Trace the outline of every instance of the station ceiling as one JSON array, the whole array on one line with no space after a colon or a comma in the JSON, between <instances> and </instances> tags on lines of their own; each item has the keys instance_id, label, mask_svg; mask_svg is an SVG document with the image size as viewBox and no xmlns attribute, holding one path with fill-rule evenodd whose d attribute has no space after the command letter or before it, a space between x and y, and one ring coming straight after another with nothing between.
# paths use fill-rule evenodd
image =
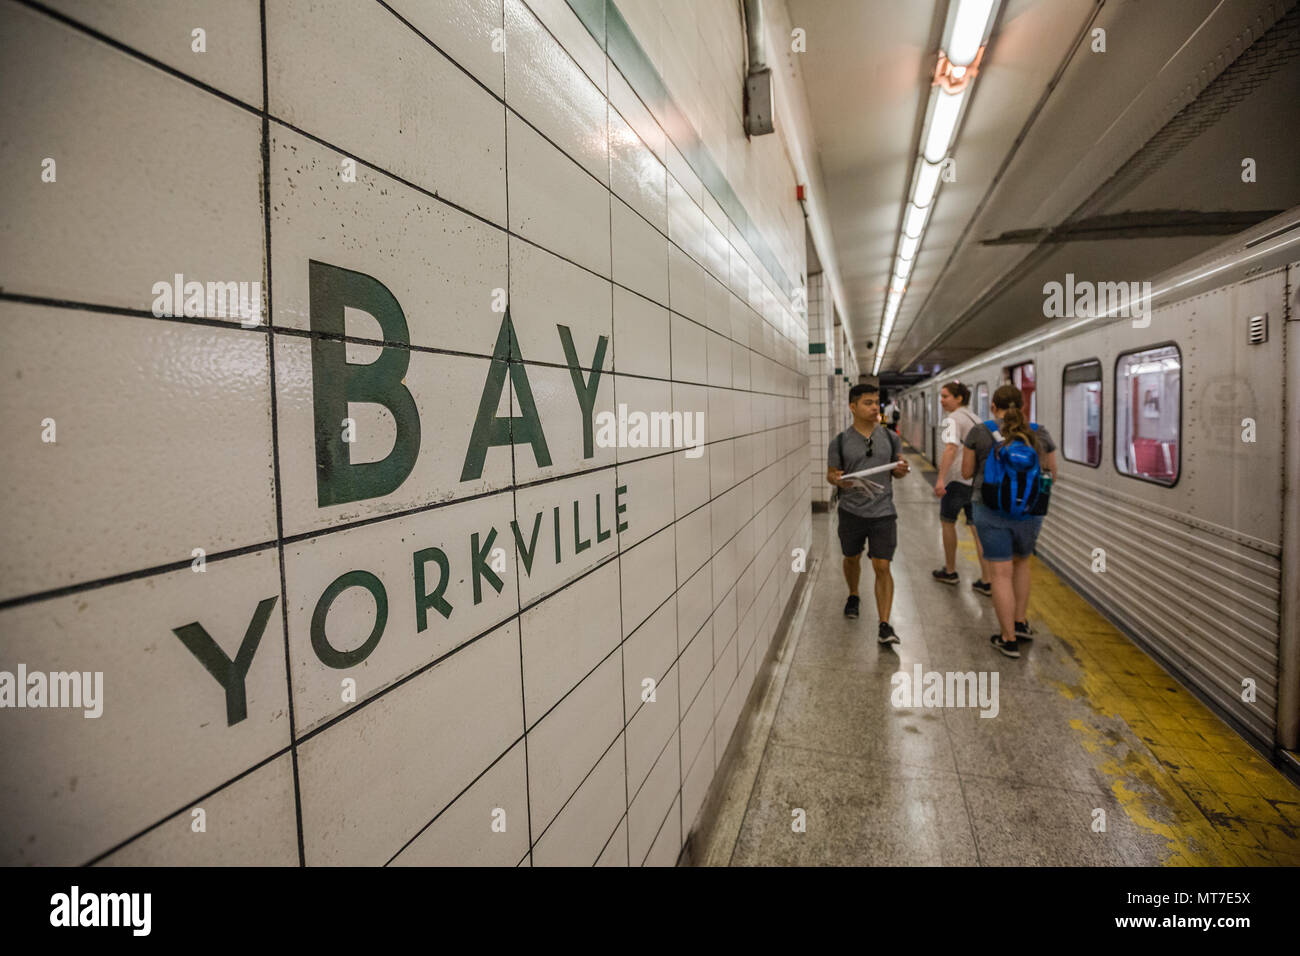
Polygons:
<instances>
[{"instance_id":1,"label":"station ceiling","mask_svg":"<svg viewBox=\"0 0 1300 956\"><path fill-rule=\"evenodd\" d=\"M1300 4L1295 0L1003 0L953 150L956 180L942 184L880 370L911 371L949 366L1045 323L1043 285L1069 274L1095 282L1142 281L1272 214L1300 204L1300 168L1295 149L1300 130ZM867 372L876 355L865 343L878 340L885 297L947 13L947 0L787 0L791 23L807 31L807 51L797 57L809 101L850 327ZM1244 159L1254 159L1255 182L1242 182ZM1094 52L1097 29L1104 30L1105 52Z\"/></svg>"}]
</instances>

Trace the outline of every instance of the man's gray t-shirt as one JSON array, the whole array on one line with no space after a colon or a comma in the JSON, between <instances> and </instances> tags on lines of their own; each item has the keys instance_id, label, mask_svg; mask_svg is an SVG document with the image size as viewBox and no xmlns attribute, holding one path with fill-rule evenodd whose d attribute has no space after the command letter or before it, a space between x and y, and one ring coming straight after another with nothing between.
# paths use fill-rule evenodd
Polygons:
<instances>
[{"instance_id":1,"label":"man's gray t-shirt","mask_svg":"<svg viewBox=\"0 0 1300 956\"><path fill-rule=\"evenodd\" d=\"M976 458L972 489L974 500L978 501L982 500L979 495L983 480L983 473L987 457L995 444L991 432L985 424L982 422L970 429L964 441L964 446L974 450ZM1040 467L1046 467L1042 460L1047 454L1056 450L1056 444L1046 429L1040 425L1036 431L1039 442Z\"/></svg>"},{"instance_id":2,"label":"man's gray t-shirt","mask_svg":"<svg viewBox=\"0 0 1300 956\"><path fill-rule=\"evenodd\" d=\"M869 441L851 425L831 441L828 453L828 467L849 473L883 465L895 460L897 456L894 433L878 424ZM871 518L897 515L892 498L892 471L883 471L867 479L883 486L883 492L873 498L858 490L840 490L839 508L858 517ZM839 455L842 440L843 458Z\"/></svg>"}]
</instances>

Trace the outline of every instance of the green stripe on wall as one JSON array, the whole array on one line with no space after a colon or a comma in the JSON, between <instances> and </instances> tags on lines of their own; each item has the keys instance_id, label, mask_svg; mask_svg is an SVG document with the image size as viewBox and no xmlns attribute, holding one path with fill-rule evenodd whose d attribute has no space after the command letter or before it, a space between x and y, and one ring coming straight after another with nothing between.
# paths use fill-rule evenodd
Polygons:
<instances>
[{"instance_id":1,"label":"green stripe on wall","mask_svg":"<svg viewBox=\"0 0 1300 956\"><path fill-rule=\"evenodd\" d=\"M720 168L709 153L697 133L668 92L662 78L633 34L613 0L566 0L570 8L624 76L633 89L651 109L665 120L664 130L688 164L750 246L785 294L792 294L793 286L765 238L751 219Z\"/></svg>"},{"instance_id":2,"label":"green stripe on wall","mask_svg":"<svg viewBox=\"0 0 1300 956\"><path fill-rule=\"evenodd\" d=\"M809 354L826 354L826 343L809 343Z\"/></svg>"},{"instance_id":3,"label":"green stripe on wall","mask_svg":"<svg viewBox=\"0 0 1300 956\"><path fill-rule=\"evenodd\" d=\"M836 368L835 369L835 374L840 375L844 374L842 368L838 367Z\"/></svg>"}]
</instances>

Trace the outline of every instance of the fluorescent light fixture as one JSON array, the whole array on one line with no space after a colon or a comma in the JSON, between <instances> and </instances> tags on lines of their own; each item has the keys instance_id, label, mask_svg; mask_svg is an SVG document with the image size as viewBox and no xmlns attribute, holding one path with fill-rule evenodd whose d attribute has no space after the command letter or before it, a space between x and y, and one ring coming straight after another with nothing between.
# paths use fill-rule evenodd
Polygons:
<instances>
[{"instance_id":1,"label":"fluorescent light fixture","mask_svg":"<svg viewBox=\"0 0 1300 956\"><path fill-rule=\"evenodd\" d=\"M923 156L927 162L938 163L945 157L951 144L966 92L966 87L954 93L946 93L936 87L933 94L933 107L929 114L924 140Z\"/></svg>"},{"instance_id":2,"label":"fluorescent light fixture","mask_svg":"<svg viewBox=\"0 0 1300 956\"><path fill-rule=\"evenodd\" d=\"M965 67L973 62L985 37L995 0L957 0L957 9L952 21L952 28L944 48L949 60L954 66Z\"/></svg>"},{"instance_id":3,"label":"fluorescent light fixture","mask_svg":"<svg viewBox=\"0 0 1300 956\"><path fill-rule=\"evenodd\" d=\"M904 235L900 240L898 256L900 259L911 260L915 255L919 242L919 238L914 238Z\"/></svg>"},{"instance_id":4,"label":"fluorescent light fixture","mask_svg":"<svg viewBox=\"0 0 1300 956\"><path fill-rule=\"evenodd\" d=\"M921 208L909 203L907 206L903 226L904 236L919 239L925 228L929 212L928 208Z\"/></svg>"},{"instance_id":5,"label":"fluorescent light fixture","mask_svg":"<svg viewBox=\"0 0 1300 956\"><path fill-rule=\"evenodd\" d=\"M914 260L904 260L900 259L896 261L895 275L902 280L906 281L910 273Z\"/></svg>"},{"instance_id":6,"label":"fluorescent light fixture","mask_svg":"<svg viewBox=\"0 0 1300 956\"><path fill-rule=\"evenodd\" d=\"M938 163L928 163L923 159L919 159L915 186L912 198L912 202L919 207L926 208L932 203L938 188L942 166Z\"/></svg>"},{"instance_id":7,"label":"fluorescent light fixture","mask_svg":"<svg viewBox=\"0 0 1300 956\"><path fill-rule=\"evenodd\" d=\"M901 295L905 290L906 286L904 280L896 276L892 280L890 290Z\"/></svg>"}]
</instances>

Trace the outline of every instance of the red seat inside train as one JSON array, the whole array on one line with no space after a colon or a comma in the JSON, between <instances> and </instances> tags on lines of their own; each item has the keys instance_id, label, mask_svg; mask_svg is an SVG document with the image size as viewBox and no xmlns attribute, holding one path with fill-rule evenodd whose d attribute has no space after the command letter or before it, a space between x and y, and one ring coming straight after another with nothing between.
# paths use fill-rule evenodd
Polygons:
<instances>
[{"instance_id":1,"label":"red seat inside train","mask_svg":"<svg viewBox=\"0 0 1300 956\"><path fill-rule=\"evenodd\" d=\"M1175 478L1178 459L1178 448L1176 442L1167 442L1149 438L1135 438L1132 443L1132 459L1135 470L1143 476L1160 480L1171 480Z\"/></svg>"}]
</instances>

